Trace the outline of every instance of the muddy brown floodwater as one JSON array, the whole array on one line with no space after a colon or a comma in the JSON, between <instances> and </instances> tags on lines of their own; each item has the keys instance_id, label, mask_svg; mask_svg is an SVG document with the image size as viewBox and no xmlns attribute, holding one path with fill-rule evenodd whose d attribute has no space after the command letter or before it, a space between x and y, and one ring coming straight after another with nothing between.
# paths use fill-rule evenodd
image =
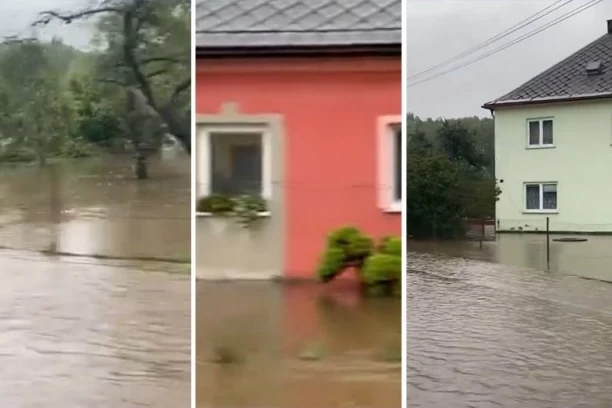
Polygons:
<instances>
[{"instance_id":1,"label":"muddy brown floodwater","mask_svg":"<svg viewBox=\"0 0 612 408\"><path fill-rule=\"evenodd\" d=\"M1 166L0 187L0 246L19 249L36 250L47 250L54 242L59 251L85 255L99 255L117 257L135 257L188 260L190 255L190 157L181 157L170 160L150 159L150 180L138 181L134 180L132 168L133 162L130 157L108 157L60 162L57 166L57 186L54 190L50 184L50 171L32 166ZM61 210L59 227L55 228L53 222L57 216L55 208ZM58 198L55 207L52 203L53 193Z\"/></svg>"},{"instance_id":2,"label":"muddy brown floodwater","mask_svg":"<svg viewBox=\"0 0 612 408\"><path fill-rule=\"evenodd\" d=\"M0 249L0 394L1 406L34 408L129 407L190 407L190 279L188 264L137 261L84 257L43 255L39 251L48 249L55 242L59 251L84 255L123 258L138 257L188 259L190 245L189 222L189 160L151 163L151 180L136 182L131 176L130 161L106 159L63 162L58 167L60 217L50 211L49 171L27 166L3 166L0 178L0 246L13 249ZM60 220L59 228L53 228L52 220Z\"/></svg>"},{"instance_id":3,"label":"muddy brown floodwater","mask_svg":"<svg viewBox=\"0 0 612 408\"><path fill-rule=\"evenodd\" d=\"M432 244L422 245L419 252L407 252L408 268L406 290L408 308L407 323L407 384L408 406L416 408L442 407L449 408L527 407L532 408L587 407L612 407L610 380L612 376L612 285L601 281L581 279L577 275L609 276L612 271L609 262L595 264L589 255L602 249L600 241L595 239L592 247L571 247L566 254L557 245L557 267L563 271L542 272L519 265L527 261L541 262L541 250L533 250L531 256L519 256L521 248L542 248L536 237L531 236L523 243L516 235L510 248L516 249L507 265L452 257L448 253L474 258L508 260L511 254L499 252L505 247L489 245L482 253L471 244L463 254L458 246L438 245L436 249L445 248L446 255L425 252ZM583 266L573 271L568 265ZM580 257L589 260L581 264ZM589 266L594 266L596 271L589 271Z\"/></svg>"},{"instance_id":4,"label":"muddy brown floodwater","mask_svg":"<svg viewBox=\"0 0 612 408\"><path fill-rule=\"evenodd\" d=\"M398 299L361 299L353 288L339 286L322 288L314 284L305 284L286 286L272 283L222 282L197 281L197 408L349 408L378 408L399 407L401 403L401 364L398 359L401 351L401 305Z\"/></svg>"}]
</instances>

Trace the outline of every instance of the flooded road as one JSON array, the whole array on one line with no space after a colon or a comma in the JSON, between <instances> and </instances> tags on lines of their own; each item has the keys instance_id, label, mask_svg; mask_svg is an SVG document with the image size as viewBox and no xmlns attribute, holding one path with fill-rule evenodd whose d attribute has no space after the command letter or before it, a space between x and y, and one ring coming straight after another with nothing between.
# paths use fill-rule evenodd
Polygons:
<instances>
[{"instance_id":1,"label":"flooded road","mask_svg":"<svg viewBox=\"0 0 612 408\"><path fill-rule=\"evenodd\" d=\"M538 272L530 269L422 253L409 252L406 291L408 310L407 336L408 406L416 408L439 407L459 408L512 407L549 408L566 407L612 407L612 393L609 388L612 372L612 284L582 279L561 273Z\"/></svg>"},{"instance_id":2,"label":"flooded road","mask_svg":"<svg viewBox=\"0 0 612 408\"><path fill-rule=\"evenodd\" d=\"M184 265L153 263L142 263L136 268L117 262L104 262L75 258L56 259L25 252L0 251L1 276L0 295L0 393L3 407L97 408L118 407L188 408L190 403L190 281Z\"/></svg>"},{"instance_id":3,"label":"flooded road","mask_svg":"<svg viewBox=\"0 0 612 408\"><path fill-rule=\"evenodd\" d=\"M378 408L397 407L401 405L401 367L400 363L401 343L401 302L396 299L360 299L354 288L322 287L312 284L286 285L258 282L221 282L199 281L197 285L197 408L311 408L315 407L338 408Z\"/></svg>"},{"instance_id":4,"label":"flooded road","mask_svg":"<svg viewBox=\"0 0 612 408\"><path fill-rule=\"evenodd\" d=\"M555 242L556 238L578 237L570 235L551 235L550 248L550 265L547 264L546 249L546 236L542 234L520 234L511 233L498 235L496 241L484 242L481 249L478 242L460 241L432 242L407 241L407 249L423 253L440 253L460 257L540 270L550 270L550 272L612 282L612 240L612 236L596 235L580 235L581 238L586 238L587 242Z\"/></svg>"},{"instance_id":5,"label":"flooded road","mask_svg":"<svg viewBox=\"0 0 612 408\"><path fill-rule=\"evenodd\" d=\"M190 256L190 161L188 156L181 156L170 160L150 159L150 180L135 181L132 168L133 162L130 157L114 156L89 159L64 161L57 165L57 188L52 188L49 168L40 169L35 166L19 165L15 166L3 165L0 180L0 246L14 249L47 250L54 244L59 252L85 255L119 257L136 257L181 260L188 260ZM56 219L61 222L57 228L52 225ZM51 203L54 195L57 199L55 206Z\"/></svg>"},{"instance_id":6,"label":"flooded road","mask_svg":"<svg viewBox=\"0 0 612 408\"><path fill-rule=\"evenodd\" d=\"M133 178L130 159L105 158L67 161L56 164L57 172L25 165L3 166L0 178L0 302L0 394L3 407L98 407L190 407L190 281L188 264L99 258L148 258L188 260L190 248L190 225L189 160L151 161L151 180L137 181ZM91 256L47 256L40 254L53 248L61 253ZM56 184L52 183L51 174L55 174Z\"/></svg>"}]
</instances>

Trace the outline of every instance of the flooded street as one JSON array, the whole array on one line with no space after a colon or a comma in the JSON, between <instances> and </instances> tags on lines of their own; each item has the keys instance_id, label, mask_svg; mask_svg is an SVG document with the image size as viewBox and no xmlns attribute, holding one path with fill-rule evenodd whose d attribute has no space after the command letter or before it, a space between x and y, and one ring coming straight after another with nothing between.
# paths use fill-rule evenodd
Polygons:
<instances>
[{"instance_id":1,"label":"flooded street","mask_svg":"<svg viewBox=\"0 0 612 408\"><path fill-rule=\"evenodd\" d=\"M612 373L612 285L555 272L539 272L531 269L423 253L409 252L406 292L408 307L407 339L408 407L472 407L476 408L495 407L612 407L612 393L608 387ZM600 273L604 273L604 266L600 266Z\"/></svg>"},{"instance_id":2,"label":"flooded street","mask_svg":"<svg viewBox=\"0 0 612 408\"><path fill-rule=\"evenodd\" d=\"M104 263L75 258L53 259L22 252L0 251L2 283L0 287L0 351L2 366L0 377L0 392L3 406L70 408L93 407L190 407L190 290L189 275L177 265L147 263L135 268L118 263Z\"/></svg>"},{"instance_id":3,"label":"flooded street","mask_svg":"<svg viewBox=\"0 0 612 408\"><path fill-rule=\"evenodd\" d=\"M542 234L522 234L510 233L497 235L496 241L484 242L481 249L478 242L462 241L428 242L408 241L407 248L416 252L429 253L440 253L460 257L540 270L549 270L553 273L559 273L612 282L612 251L612 236L600 235L550 235L550 266L547 265L546 248L546 236ZM556 242L554 239L572 237L586 238L587 242Z\"/></svg>"},{"instance_id":4,"label":"flooded street","mask_svg":"<svg viewBox=\"0 0 612 408\"><path fill-rule=\"evenodd\" d=\"M188 264L175 261L189 260L190 242L189 159L172 162L151 161L151 180L139 182L133 179L130 160L113 160L101 158L63 162L58 165L56 190L51 189L49 170L28 166L3 166L0 181L0 266L0 316L2 372L0 376L0 393L4 407L151 407L155 408L188 407L190 403L190 281ZM41 253L54 247L62 254L74 254L83 256L52 256ZM132 258L166 259L174 262L141 261ZM53 206L51 198L54 193L59 200Z\"/></svg>"},{"instance_id":5,"label":"flooded street","mask_svg":"<svg viewBox=\"0 0 612 408\"><path fill-rule=\"evenodd\" d=\"M198 281L197 289L197 408L302 408L325 407L331 408L358 407L378 408L397 407L401 404L401 367L399 359L401 350L401 302L397 299L361 299L353 288L323 287L313 284L285 285L260 282L220 282Z\"/></svg>"},{"instance_id":6,"label":"flooded street","mask_svg":"<svg viewBox=\"0 0 612 408\"><path fill-rule=\"evenodd\" d=\"M59 252L95 256L155 258L165 260L188 260L190 256L190 164L189 156L170 160L150 159L150 180L135 181L132 168L133 160L129 157L117 156L61 162L57 166L57 187L54 193L50 183L50 171L32 166L2 166L2 175L0 179L0 246L14 249L47 250L54 242ZM51 199L56 194L61 215L57 215ZM55 217L61 222L57 228L52 225Z\"/></svg>"}]
</instances>

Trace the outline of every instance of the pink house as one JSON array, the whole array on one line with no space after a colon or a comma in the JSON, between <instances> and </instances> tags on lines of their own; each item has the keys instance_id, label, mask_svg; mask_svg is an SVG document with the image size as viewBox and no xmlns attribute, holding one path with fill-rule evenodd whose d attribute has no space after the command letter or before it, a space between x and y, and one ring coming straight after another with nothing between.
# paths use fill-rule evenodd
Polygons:
<instances>
[{"instance_id":1,"label":"pink house","mask_svg":"<svg viewBox=\"0 0 612 408\"><path fill-rule=\"evenodd\" d=\"M200 213L197 222L197 268L199 277L284 278L312 278L328 232L340 226L353 225L376 237L401 233L401 151L403 143L401 131L401 0L368 0L349 7L341 0L317 2L290 0L281 3L255 0L205 0L197 5L197 99L196 180L198 197L204 197L216 193L221 183L215 181L218 174L224 174L229 184L247 186L267 200L268 207L256 224L247 230L235 225L221 225L208 214Z\"/></svg>"}]
</instances>

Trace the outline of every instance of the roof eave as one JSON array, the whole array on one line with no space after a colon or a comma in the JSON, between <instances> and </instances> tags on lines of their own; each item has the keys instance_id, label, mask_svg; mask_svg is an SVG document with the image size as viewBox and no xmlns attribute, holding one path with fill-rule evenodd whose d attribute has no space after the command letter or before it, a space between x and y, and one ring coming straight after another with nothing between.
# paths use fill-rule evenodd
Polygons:
<instances>
[{"instance_id":1,"label":"roof eave","mask_svg":"<svg viewBox=\"0 0 612 408\"><path fill-rule=\"evenodd\" d=\"M612 98L612 92L603 92L599 93L576 95L570 95L551 97L537 98L513 100L501 100L488 102L480 106L485 109L493 110L497 108L504 107L520 106L541 104L545 104L565 102L571 102L592 100Z\"/></svg>"},{"instance_id":2,"label":"roof eave","mask_svg":"<svg viewBox=\"0 0 612 408\"><path fill-rule=\"evenodd\" d=\"M397 43L380 43L376 44L336 44L314 45L285 45L263 46L196 46L196 58L200 59L213 58L234 58L238 57L245 58L280 57L301 57L324 56L401 56L401 44Z\"/></svg>"}]
</instances>

